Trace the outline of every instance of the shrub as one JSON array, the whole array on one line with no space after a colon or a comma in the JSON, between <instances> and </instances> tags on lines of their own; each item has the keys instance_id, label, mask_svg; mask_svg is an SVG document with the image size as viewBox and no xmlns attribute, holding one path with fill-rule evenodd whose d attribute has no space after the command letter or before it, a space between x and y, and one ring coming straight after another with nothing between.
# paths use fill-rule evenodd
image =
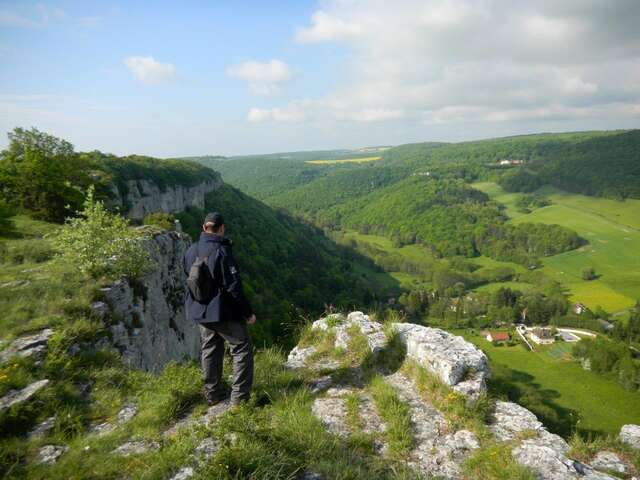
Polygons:
<instances>
[{"instance_id":1,"label":"shrub","mask_svg":"<svg viewBox=\"0 0 640 480\"><path fill-rule=\"evenodd\" d=\"M596 278L596 273L594 268L593 267L589 267L582 270L582 279L586 281L588 281L592 280Z\"/></svg>"},{"instance_id":2,"label":"shrub","mask_svg":"<svg viewBox=\"0 0 640 480\"><path fill-rule=\"evenodd\" d=\"M152 265L149 253L142 244L142 238L139 233L129 227L128 220L119 215L108 212L105 208L103 202L95 200L93 188L90 188L85 201L83 210L78 212L79 217L67 219L66 223L59 234L55 239L55 244L59 249L65 261L76 263L81 271L88 273L94 277L105 276L111 278L126 276L133 279L141 277L151 269Z\"/></svg>"},{"instance_id":3,"label":"shrub","mask_svg":"<svg viewBox=\"0 0 640 480\"><path fill-rule=\"evenodd\" d=\"M159 211L157 212L151 213L145 216L143 222L144 225L154 225L166 230L174 230L175 226L175 218L172 214Z\"/></svg>"}]
</instances>

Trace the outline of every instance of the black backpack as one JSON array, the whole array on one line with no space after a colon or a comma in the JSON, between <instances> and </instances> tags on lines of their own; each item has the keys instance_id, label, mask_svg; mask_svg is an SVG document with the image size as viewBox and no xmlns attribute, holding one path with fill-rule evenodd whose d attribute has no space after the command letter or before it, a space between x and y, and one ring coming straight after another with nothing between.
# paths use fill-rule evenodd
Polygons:
<instances>
[{"instance_id":1,"label":"black backpack","mask_svg":"<svg viewBox=\"0 0 640 480\"><path fill-rule=\"evenodd\" d=\"M208 264L208 256L203 257L197 256L189 271L187 279L187 285L192 296L197 302L205 304L210 302L218 293L218 288L214 273L210 271ZM213 266L215 270L219 252L219 247L215 255ZM196 247L196 253L199 247Z\"/></svg>"}]
</instances>

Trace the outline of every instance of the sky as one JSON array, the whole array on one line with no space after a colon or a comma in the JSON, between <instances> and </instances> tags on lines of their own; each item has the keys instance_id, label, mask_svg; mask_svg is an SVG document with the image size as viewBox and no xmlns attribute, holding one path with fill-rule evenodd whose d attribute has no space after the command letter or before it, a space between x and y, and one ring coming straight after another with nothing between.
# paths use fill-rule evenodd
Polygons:
<instances>
[{"instance_id":1,"label":"sky","mask_svg":"<svg viewBox=\"0 0 640 480\"><path fill-rule=\"evenodd\" d=\"M640 0L368 0L153 1L0 1L0 148L7 145L6 133L16 127L34 127L71 141L79 151L98 150L121 155L137 153L156 156L227 155L388 145L424 141L459 141L528 133L640 127Z\"/></svg>"}]
</instances>

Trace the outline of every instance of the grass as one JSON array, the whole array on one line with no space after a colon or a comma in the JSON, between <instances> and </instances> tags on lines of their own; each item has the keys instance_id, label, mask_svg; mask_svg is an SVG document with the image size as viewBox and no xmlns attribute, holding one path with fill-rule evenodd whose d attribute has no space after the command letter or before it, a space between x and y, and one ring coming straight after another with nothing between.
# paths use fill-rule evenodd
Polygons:
<instances>
[{"instance_id":1,"label":"grass","mask_svg":"<svg viewBox=\"0 0 640 480\"><path fill-rule=\"evenodd\" d=\"M366 163L376 161L381 159L381 156L371 156L369 157L361 157L341 159L319 160L309 160L304 162L306 163L316 165L323 165L340 164L355 163L357 164L362 163Z\"/></svg>"},{"instance_id":2,"label":"grass","mask_svg":"<svg viewBox=\"0 0 640 480\"><path fill-rule=\"evenodd\" d=\"M543 272L569 289L571 300L581 302L591 308L600 306L611 313L632 307L640 296L640 257L636 253L640 248L640 200L618 201L568 193L549 187L544 187L540 192L552 200L552 205L535 210L529 214L513 213L515 197L502 191L498 185L490 183L477 183L472 185L486 192L495 200L505 204L514 223L533 222L562 225L576 231L579 235L588 240L589 244L579 249L543 259ZM582 280L582 271L587 267L595 268L598 279L587 281Z\"/></svg>"},{"instance_id":3,"label":"grass","mask_svg":"<svg viewBox=\"0 0 640 480\"><path fill-rule=\"evenodd\" d=\"M378 376L371 381L369 388L371 390L374 401L380 415L386 425L385 438L387 442L389 453L394 457L398 459L406 458L409 454L413 446L413 442L412 429L408 405L399 399L393 388Z\"/></svg>"},{"instance_id":4,"label":"grass","mask_svg":"<svg viewBox=\"0 0 640 480\"><path fill-rule=\"evenodd\" d=\"M489 435L486 425L488 414L492 407L491 401L486 397L481 397L473 402L468 402L467 397L454 391L435 375L412 360L407 360L403 366L403 370L409 378L413 379L420 394L431 402L445 417L451 430L456 431L462 429L473 431L481 439L486 439Z\"/></svg>"},{"instance_id":5,"label":"grass","mask_svg":"<svg viewBox=\"0 0 640 480\"><path fill-rule=\"evenodd\" d=\"M460 330L452 332L461 335L482 349L488 355L494 374L492 385L494 393L506 396L530 409L540 416L544 423L557 433L567 436L576 430L585 435L617 434L623 424L640 423L640 392L627 391L616 382L581 368L577 362L568 360L569 345L561 343L541 348L534 352L527 351L519 345L497 347L469 330Z\"/></svg>"},{"instance_id":6,"label":"grass","mask_svg":"<svg viewBox=\"0 0 640 480\"><path fill-rule=\"evenodd\" d=\"M464 468L465 478L474 479L478 478L496 480L533 480L537 477L529 470L518 464L513 458L511 452L513 445L509 444L496 444L486 448L479 450L470 456L464 463Z\"/></svg>"}]
</instances>

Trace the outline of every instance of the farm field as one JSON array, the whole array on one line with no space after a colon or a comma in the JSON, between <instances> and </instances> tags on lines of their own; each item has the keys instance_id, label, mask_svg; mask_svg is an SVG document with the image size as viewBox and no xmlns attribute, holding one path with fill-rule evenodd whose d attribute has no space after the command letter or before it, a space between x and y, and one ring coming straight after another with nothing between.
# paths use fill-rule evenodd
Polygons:
<instances>
[{"instance_id":1,"label":"farm field","mask_svg":"<svg viewBox=\"0 0 640 480\"><path fill-rule=\"evenodd\" d=\"M632 307L640 296L640 254L640 230L636 227L640 221L640 200L628 200L623 202L568 193L553 188L545 187L539 192L550 198L553 204L526 214L517 213L512 219L513 223L534 222L563 225L576 231L579 235L588 240L589 244L579 249L543 259L544 272L568 288L572 301L579 301L591 308L599 306L610 312L616 312ZM513 204L516 198L504 193L498 185L485 183L472 184L475 188L479 188L498 201L507 202L507 213L515 208ZM599 278L586 282L581 278L582 270L587 267L594 267Z\"/></svg>"},{"instance_id":2,"label":"farm field","mask_svg":"<svg viewBox=\"0 0 640 480\"><path fill-rule=\"evenodd\" d=\"M497 382L508 384L514 392L533 385L544 397L544 403L558 412L574 411L573 416L567 417L579 419L578 429L599 434L616 434L623 424L640 422L640 392L628 391L614 381L583 369L577 362L570 360L571 344L559 343L544 347L535 352L527 351L519 345L495 347L485 339L467 330L452 330L452 333L462 336L482 349L488 356Z\"/></svg>"},{"instance_id":3,"label":"farm field","mask_svg":"<svg viewBox=\"0 0 640 480\"><path fill-rule=\"evenodd\" d=\"M371 156L369 157L360 157L341 159L312 160L305 161L305 163L317 165L345 164L348 163L366 163L376 161L381 159L381 156Z\"/></svg>"}]
</instances>

